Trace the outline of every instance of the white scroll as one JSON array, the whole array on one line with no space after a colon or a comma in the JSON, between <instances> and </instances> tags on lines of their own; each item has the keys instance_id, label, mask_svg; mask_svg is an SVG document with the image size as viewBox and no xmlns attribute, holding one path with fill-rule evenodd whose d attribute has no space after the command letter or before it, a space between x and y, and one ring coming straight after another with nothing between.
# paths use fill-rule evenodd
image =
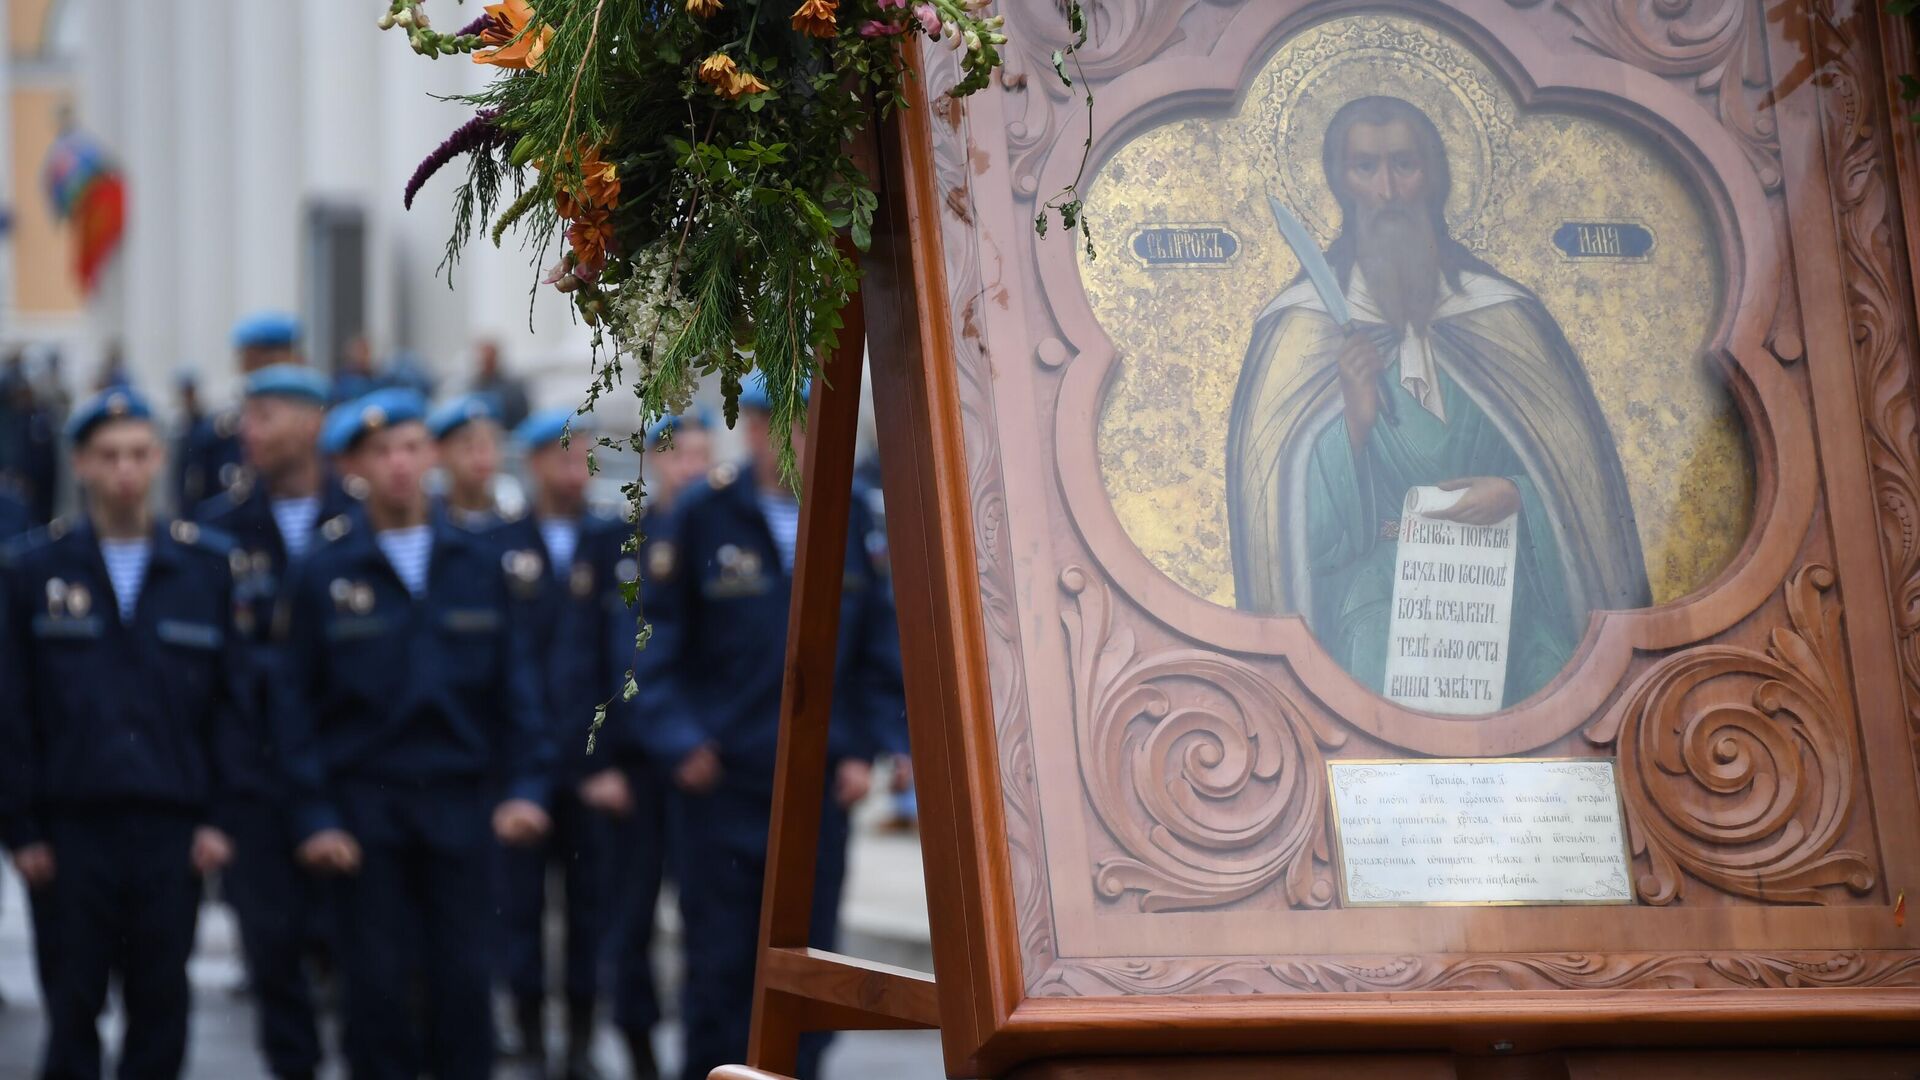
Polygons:
<instances>
[{"instance_id":1,"label":"white scroll","mask_svg":"<svg viewBox=\"0 0 1920 1080\"><path fill-rule=\"evenodd\" d=\"M1445 714L1484 714L1502 708L1510 635L1518 515L1487 526L1466 525L1431 516L1454 506L1466 492L1422 485L1409 490L1400 524L1386 667L1385 691L1387 698L1416 709Z\"/></svg>"}]
</instances>

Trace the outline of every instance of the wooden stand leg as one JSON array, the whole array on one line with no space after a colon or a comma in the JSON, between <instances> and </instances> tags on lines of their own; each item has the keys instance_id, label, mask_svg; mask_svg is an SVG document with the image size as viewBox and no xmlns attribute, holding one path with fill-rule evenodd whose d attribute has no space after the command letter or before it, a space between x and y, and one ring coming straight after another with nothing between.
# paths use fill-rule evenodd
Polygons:
<instances>
[{"instance_id":1,"label":"wooden stand leg","mask_svg":"<svg viewBox=\"0 0 1920 1080\"><path fill-rule=\"evenodd\" d=\"M857 292L844 312L840 342L812 392L803 472L801 517L796 548L767 861L761 913L760 950L748 1060L753 1066L778 1072L794 1072L802 1018L793 1000L770 989L770 950L807 948L829 747L829 731L838 642L840 603L855 462L865 335L864 309Z\"/></svg>"}]
</instances>

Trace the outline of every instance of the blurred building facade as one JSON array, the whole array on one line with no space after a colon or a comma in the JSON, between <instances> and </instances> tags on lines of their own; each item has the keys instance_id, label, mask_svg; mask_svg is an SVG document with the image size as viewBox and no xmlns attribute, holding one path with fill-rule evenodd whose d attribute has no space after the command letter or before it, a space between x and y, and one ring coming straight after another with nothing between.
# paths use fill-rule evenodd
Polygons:
<instances>
[{"instance_id":1,"label":"blurred building facade","mask_svg":"<svg viewBox=\"0 0 1920 1080\"><path fill-rule=\"evenodd\" d=\"M402 34L377 29L383 0L137 0L6 0L0 27L0 202L12 224L0 233L0 351L16 344L57 344L76 390L91 382L113 343L120 343L132 379L163 401L176 373L194 371L209 405L231 400L235 381L228 336L236 316L262 307L296 311L307 324L311 360L330 370L347 339L364 333L379 356L416 352L444 387L465 383L476 339L499 340L511 372L530 378L537 404L570 403L586 386L589 332L549 288L529 296L538 277L531 252L475 239L448 284L439 265L464 164L454 162L426 186L410 212L402 207L402 188L420 160L472 113L468 106L441 98L479 88L494 72L457 57L430 62L411 53ZM101 142L124 174L128 192L125 237L92 297L79 291L68 231L55 221L41 175L48 148L69 123ZM480 13L476 2L435 5L442 21L464 22Z\"/></svg>"}]
</instances>

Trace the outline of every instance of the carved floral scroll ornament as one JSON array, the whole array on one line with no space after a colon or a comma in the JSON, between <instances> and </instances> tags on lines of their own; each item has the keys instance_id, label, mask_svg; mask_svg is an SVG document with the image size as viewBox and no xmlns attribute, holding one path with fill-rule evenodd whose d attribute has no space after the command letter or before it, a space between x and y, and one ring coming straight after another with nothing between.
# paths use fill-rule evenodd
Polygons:
<instances>
[{"instance_id":1,"label":"carved floral scroll ornament","mask_svg":"<svg viewBox=\"0 0 1920 1080\"><path fill-rule=\"evenodd\" d=\"M1071 651L1078 758L1087 795L1102 824L1125 852L1096 865L1096 889L1109 900L1137 891L1147 912L1210 907L1231 903L1282 880L1290 905L1325 908L1335 895L1326 872L1326 768L1320 749L1340 746L1345 736L1303 711L1251 666L1211 651L1177 648L1142 655L1129 626L1115 623L1107 588L1078 566L1064 569L1059 581L1073 603L1062 615Z\"/></svg>"},{"instance_id":2,"label":"carved floral scroll ornament","mask_svg":"<svg viewBox=\"0 0 1920 1080\"><path fill-rule=\"evenodd\" d=\"M1648 867L1636 881L1636 891L1648 904L1665 905L1679 898L1686 875L1737 895L1778 903L1824 903L1826 886L1843 885L1857 894L1870 890L1876 878L1865 854L1838 846L1859 796L1859 757L1837 605L1822 602L1835 580L1830 568L1812 564L1791 575L1784 588L1790 627L1775 628L1764 652L1738 646L1710 645L1683 651L1660 662L1643 676L1620 708L1586 732L1595 744L1617 744L1622 790L1635 854L1646 856Z\"/></svg>"}]
</instances>

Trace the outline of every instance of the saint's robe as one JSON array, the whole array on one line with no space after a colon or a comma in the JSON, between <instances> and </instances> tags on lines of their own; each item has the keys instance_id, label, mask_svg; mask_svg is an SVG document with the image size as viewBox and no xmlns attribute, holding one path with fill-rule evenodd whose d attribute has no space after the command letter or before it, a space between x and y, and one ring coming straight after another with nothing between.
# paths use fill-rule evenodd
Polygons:
<instances>
[{"instance_id":1,"label":"saint's robe","mask_svg":"<svg viewBox=\"0 0 1920 1080\"><path fill-rule=\"evenodd\" d=\"M1258 316L1235 396L1228 434L1227 494L1237 606L1255 612L1303 615L1324 646L1355 678L1379 691L1384 682L1397 547L1395 533L1409 488L1478 476L1507 477L1519 488L1520 508L1504 705L1514 705L1549 682L1568 661L1594 610L1643 607L1651 600L1626 481L1609 431L1581 364L1550 314L1529 291L1499 276L1463 270L1458 289L1447 287L1425 339L1412 338L1386 325L1356 268L1348 290L1354 332L1369 334L1388 364L1380 391L1388 397L1357 457L1348 436L1335 362L1346 336L1304 280L1282 293Z\"/></svg>"}]
</instances>

